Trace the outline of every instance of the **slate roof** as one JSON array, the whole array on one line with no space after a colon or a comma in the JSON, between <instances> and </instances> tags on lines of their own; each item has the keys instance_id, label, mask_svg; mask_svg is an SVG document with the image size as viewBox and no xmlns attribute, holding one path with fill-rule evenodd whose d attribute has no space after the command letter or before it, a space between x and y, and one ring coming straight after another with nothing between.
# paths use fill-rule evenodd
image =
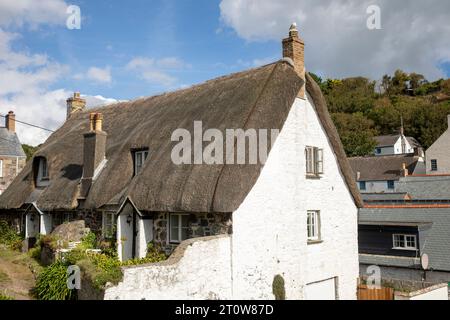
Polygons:
<instances>
[{"instance_id":1,"label":"slate roof","mask_svg":"<svg viewBox=\"0 0 450 320\"><path fill-rule=\"evenodd\" d=\"M0 209L18 209L31 197L42 211L78 209L79 183L82 175L83 157L83 134L89 131L89 112L101 112L104 118L103 129L107 133L106 146L107 163L91 187L83 205L87 209L96 209L108 205L121 205L126 198L130 198L139 210L153 212L212 212L216 213L233 212L238 208L259 177L264 164L226 165L189 164L176 166L170 158L174 144L171 140L171 135L176 129L183 128L193 133L193 122L202 120L203 129L216 128L223 132L231 128L277 129L281 130L304 81L298 76L290 62L282 60L272 64L222 77L185 89L128 102L123 102L91 110L74 113L36 152L35 157L46 157L49 165L50 184L39 195L33 196L34 161L30 161L10 186L0 197ZM327 136L337 160L339 169L357 206L362 207L362 201L341 142L327 109L325 100L317 83L307 73L306 78L306 90L313 101L320 122ZM133 161L130 150L139 146L149 147L149 157L139 174L133 176Z\"/></svg>"},{"instance_id":2,"label":"slate roof","mask_svg":"<svg viewBox=\"0 0 450 320\"><path fill-rule=\"evenodd\" d=\"M423 162L418 162L421 158L412 154L405 155L397 155L379 156L359 157L349 158L350 165L352 168L355 179L357 172L360 172L360 177L357 181L374 181L397 180L401 177L402 165L405 162L410 175L411 174L419 174L424 173L425 170Z\"/></svg>"},{"instance_id":3,"label":"slate roof","mask_svg":"<svg viewBox=\"0 0 450 320\"><path fill-rule=\"evenodd\" d=\"M4 127L0 127L0 156L2 156L27 157L24 151L16 133L10 131Z\"/></svg>"},{"instance_id":4,"label":"slate roof","mask_svg":"<svg viewBox=\"0 0 450 320\"><path fill-rule=\"evenodd\" d=\"M407 199L409 195L405 192L400 193L396 192L394 193L362 193L361 196L363 200L363 201L367 202L386 201L403 201Z\"/></svg>"},{"instance_id":5,"label":"slate roof","mask_svg":"<svg viewBox=\"0 0 450 320\"><path fill-rule=\"evenodd\" d=\"M379 222L381 226L384 223L392 225L393 222L403 223L412 222L427 225L424 229L419 227L419 234L420 252L428 254L430 262L430 266L433 270L450 271L450 208L413 208L364 208L359 211L359 223L370 222ZM398 259L389 257L385 258L379 258L379 263L395 266L399 264ZM378 257L372 256L370 262Z\"/></svg>"},{"instance_id":6,"label":"slate roof","mask_svg":"<svg viewBox=\"0 0 450 320\"><path fill-rule=\"evenodd\" d=\"M392 134L394 135L389 135L377 136L373 139L375 139L377 143L377 147L386 147L395 145L395 144L401 136L400 134ZM420 145L418 141L415 138L411 137L406 137L406 138L412 147L419 147Z\"/></svg>"},{"instance_id":7,"label":"slate roof","mask_svg":"<svg viewBox=\"0 0 450 320\"><path fill-rule=\"evenodd\" d=\"M407 193L410 195L412 200L450 200L450 175L446 176L436 176L431 175L427 176L415 176L401 177L397 185L397 191Z\"/></svg>"}]
</instances>

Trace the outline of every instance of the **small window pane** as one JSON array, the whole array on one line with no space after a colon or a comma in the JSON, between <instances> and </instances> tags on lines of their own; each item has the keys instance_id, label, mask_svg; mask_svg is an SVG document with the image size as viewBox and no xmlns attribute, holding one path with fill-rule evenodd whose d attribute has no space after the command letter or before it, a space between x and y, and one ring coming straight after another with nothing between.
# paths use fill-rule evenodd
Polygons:
<instances>
[{"instance_id":1,"label":"small window pane","mask_svg":"<svg viewBox=\"0 0 450 320\"><path fill-rule=\"evenodd\" d=\"M438 166L437 161L438 160L434 159L432 160L431 161L431 169L432 171L436 171L438 170Z\"/></svg>"}]
</instances>

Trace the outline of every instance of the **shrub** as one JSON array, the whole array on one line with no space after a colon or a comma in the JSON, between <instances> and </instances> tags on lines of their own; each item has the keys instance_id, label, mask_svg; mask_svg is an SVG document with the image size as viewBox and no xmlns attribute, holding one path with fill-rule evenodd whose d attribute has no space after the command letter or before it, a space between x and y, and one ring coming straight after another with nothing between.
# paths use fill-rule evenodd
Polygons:
<instances>
[{"instance_id":1,"label":"shrub","mask_svg":"<svg viewBox=\"0 0 450 320\"><path fill-rule=\"evenodd\" d=\"M13 228L9 226L7 222L1 219L0 224L0 244L3 244L13 250L20 250L22 246L22 238Z\"/></svg>"},{"instance_id":2,"label":"shrub","mask_svg":"<svg viewBox=\"0 0 450 320\"><path fill-rule=\"evenodd\" d=\"M36 286L34 291L37 299L42 300L72 300L76 297L75 290L68 289L67 282L67 265L61 262L56 262L43 270L39 275L36 282Z\"/></svg>"},{"instance_id":3,"label":"shrub","mask_svg":"<svg viewBox=\"0 0 450 320\"><path fill-rule=\"evenodd\" d=\"M273 288L273 293L275 297L275 300L284 300L286 299L285 294L285 285L284 278L280 275L276 275L274 278L272 286Z\"/></svg>"},{"instance_id":4,"label":"shrub","mask_svg":"<svg viewBox=\"0 0 450 320\"><path fill-rule=\"evenodd\" d=\"M5 294L0 293L0 301L11 300L15 300L11 297L10 297Z\"/></svg>"},{"instance_id":5,"label":"shrub","mask_svg":"<svg viewBox=\"0 0 450 320\"><path fill-rule=\"evenodd\" d=\"M90 232L85 236L83 237L80 245L79 246L80 248L85 249L95 249L97 246L97 239L95 233L91 232Z\"/></svg>"}]
</instances>

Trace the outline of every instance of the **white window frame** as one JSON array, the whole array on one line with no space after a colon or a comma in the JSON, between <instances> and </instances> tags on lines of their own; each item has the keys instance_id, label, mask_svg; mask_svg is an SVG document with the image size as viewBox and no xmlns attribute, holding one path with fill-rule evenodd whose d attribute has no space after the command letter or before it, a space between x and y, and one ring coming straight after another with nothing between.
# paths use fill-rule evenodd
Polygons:
<instances>
[{"instance_id":1,"label":"white window frame","mask_svg":"<svg viewBox=\"0 0 450 320\"><path fill-rule=\"evenodd\" d=\"M149 151L150 150L141 150L139 151L135 151L134 154L134 174L137 175L142 169L148 157ZM139 166L138 165L138 160L140 157L141 161L141 162Z\"/></svg>"},{"instance_id":2,"label":"white window frame","mask_svg":"<svg viewBox=\"0 0 450 320\"><path fill-rule=\"evenodd\" d=\"M38 172L36 180L36 186L39 187L45 187L49 185L49 171L48 162L46 158L40 157L42 158L39 158L38 168Z\"/></svg>"},{"instance_id":3,"label":"white window frame","mask_svg":"<svg viewBox=\"0 0 450 320\"><path fill-rule=\"evenodd\" d=\"M111 212L103 212L102 217L102 234L105 239L110 239L114 238L115 218L115 214ZM106 220L111 219L108 221Z\"/></svg>"},{"instance_id":4,"label":"white window frame","mask_svg":"<svg viewBox=\"0 0 450 320\"><path fill-rule=\"evenodd\" d=\"M314 242L321 241L321 226L320 211L318 210L308 210L307 213L307 238L308 242Z\"/></svg>"},{"instance_id":5,"label":"white window frame","mask_svg":"<svg viewBox=\"0 0 450 320\"><path fill-rule=\"evenodd\" d=\"M183 239L182 234L182 230L184 229L188 230L189 228L189 222L187 222L187 225L183 227L182 225L183 221L183 218L189 218L189 214L169 214L168 220L169 234L169 242L172 243L180 243L183 241L188 239L189 238ZM177 227L176 225L177 233L177 239L173 238L172 228L173 230L172 221L172 217L176 217L175 216L177 217Z\"/></svg>"},{"instance_id":6,"label":"white window frame","mask_svg":"<svg viewBox=\"0 0 450 320\"><path fill-rule=\"evenodd\" d=\"M398 250L405 250L416 251L417 249L417 236L412 234L393 234L392 238L393 240L393 249ZM408 238L410 239L414 239L414 246L409 246L408 243ZM403 242L403 246L399 245L399 241ZM396 239L396 237L400 237L402 239Z\"/></svg>"},{"instance_id":7,"label":"white window frame","mask_svg":"<svg viewBox=\"0 0 450 320\"><path fill-rule=\"evenodd\" d=\"M324 172L323 149L317 148L318 147L307 146L305 149L306 171L307 176L314 176L316 177L324 173Z\"/></svg>"},{"instance_id":8,"label":"white window frame","mask_svg":"<svg viewBox=\"0 0 450 320\"><path fill-rule=\"evenodd\" d=\"M0 178L3 178L3 160L0 160Z\"/></svg>"}]
</instances>

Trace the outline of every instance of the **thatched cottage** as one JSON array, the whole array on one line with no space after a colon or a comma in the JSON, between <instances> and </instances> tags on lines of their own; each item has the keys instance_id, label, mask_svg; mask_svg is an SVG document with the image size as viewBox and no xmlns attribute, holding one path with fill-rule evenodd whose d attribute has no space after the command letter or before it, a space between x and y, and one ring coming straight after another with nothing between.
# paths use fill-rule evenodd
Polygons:
<instances>
[{"instance_id":1,"label":"thatched cottage","mask_svg":"<svg viewBox=\"0 0 450 320\"><path fill-rule=\"evenodd\" d=\"M70 219L83 219L90 228L108 237L116 235L121 260L145 256L148 242L155 241L170 251L180 244L172 258L153 272L151 266L145 266L125 272L124 283L107 293L107 298L151 299L156 298L273 298L272 281L277 274L284 280L287 298L355 299L358 273L357 225L357 207L362 205L352 172L319 87L304 69L304 45L294 24L283 42L283 59L268 65L219 78L179 91L86 111L78 94L68 101L69 117L62 127L51 136L0 199L1 211L11 216L26 215L27 237L49 232L58 224ZM179 141L173 141L173 133L180 129L195 137L195 123L200 121L203 129L223 133L230 129L243 129L249 141L248 130L260 132L279 130L279 135L269 143L267 160L240 164L215 162L174 163L172 154ZM201 143L194 141L192 149L201 148L205 151L213 139L204 139ZM231 145L237 153L240 145L239 137L234 137ZM245 150L246 160L252 157L250 150ZM49 173L45 178L42 169Z\"/></svg>"}]
</instances>

